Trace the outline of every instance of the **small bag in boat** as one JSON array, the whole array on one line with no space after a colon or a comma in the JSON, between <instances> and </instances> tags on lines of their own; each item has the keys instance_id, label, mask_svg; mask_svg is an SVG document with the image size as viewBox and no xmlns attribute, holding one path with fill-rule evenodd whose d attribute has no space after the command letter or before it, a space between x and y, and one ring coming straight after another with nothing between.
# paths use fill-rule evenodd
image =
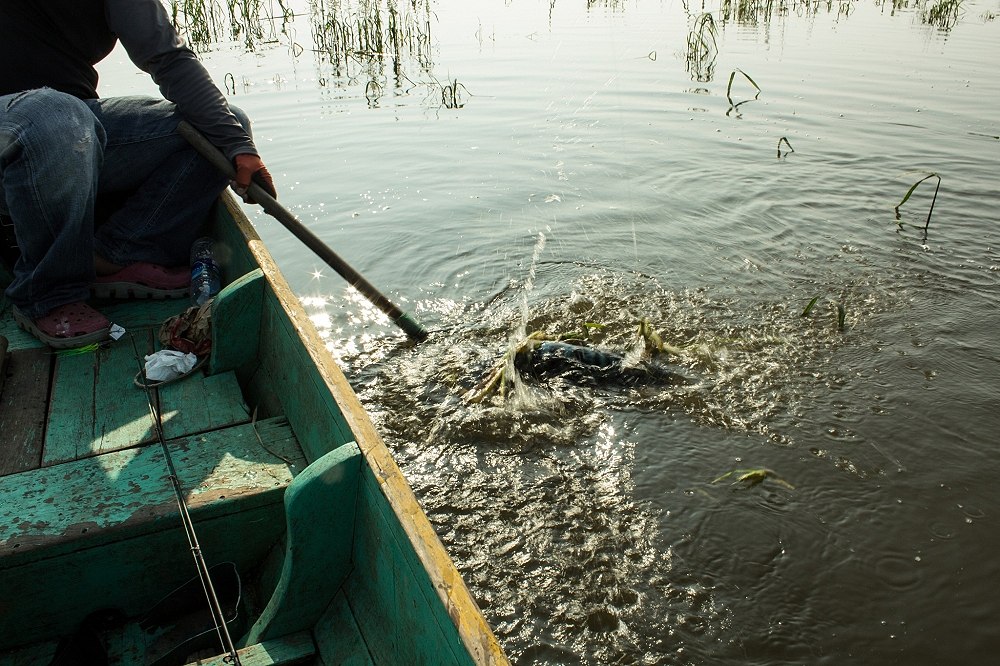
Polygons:
<instances>
[{"instance_id":1,"label":"small bag in boat","mask_svg":"<svg viewBox=\"0 0 1000 666\"><path fill-rule=\"evenodd\" d=\"M208 356L211 351L211 299L199 306L191 306L181 313L170 318L161 326L158 336L159 341L164 348L195 354L200 359Z\"/></svg>"},{"instance_id":2,"label":"small bag in boat","mask_svg":"<svg viewBox=\"0 0 1000 666\"><path fill-rule=\"evenodd\" d=\"M210 355L212 343L211 336L211 299L200 305L191 306L181 313L166 320L161 326L158 333L158 341L164 349L146 357L145 371L139 370L134 379L134 383L137 387L146 389L155 387L187 377L203 365ZM197 361L191 360L185 366L179 354L197 357ZM173 354L179 357L162 358ZM164 370L160 366L167 366Z\"/></svg>"}]
</instances>

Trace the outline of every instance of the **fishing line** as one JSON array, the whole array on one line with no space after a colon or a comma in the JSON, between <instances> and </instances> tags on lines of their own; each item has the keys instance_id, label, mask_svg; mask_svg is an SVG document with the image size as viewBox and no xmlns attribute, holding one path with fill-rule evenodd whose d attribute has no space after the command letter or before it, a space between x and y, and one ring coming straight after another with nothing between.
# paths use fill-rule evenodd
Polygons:
<instances>
[{"instance_id":1,"label":"fishing line","mask_svg":"<svg viewBox=\"0 0 1000 666\"><path fill-rule=\"evenodd\" d=\"M240 658L228 630L223 612L211 579L184 496L182 487L163 434L160 410L154 404L154 400L149 387L144 381L142 384L152 418L157 439L163 452L185 534L198 572L198 576L207 600L215 629L223 651L227 653L224 662L241 666ZM140 368L140 373L144 370L133 334L129 334L136 361Z\"/></svg>"}]
</instances>

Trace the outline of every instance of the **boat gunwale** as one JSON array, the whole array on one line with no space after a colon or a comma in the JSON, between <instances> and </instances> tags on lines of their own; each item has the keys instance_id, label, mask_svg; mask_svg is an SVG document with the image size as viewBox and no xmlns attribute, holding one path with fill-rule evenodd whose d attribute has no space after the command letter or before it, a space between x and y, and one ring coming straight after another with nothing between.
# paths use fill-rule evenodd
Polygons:
<instances>
[{"instance_id":1,"label":"boat gunwale","mask_svg":"<svg viewBox=\"0 0 1000 666\"><path fill-rule=\"evenodd\" d=\"M222 201L276 298L287 316L324 383L336 402L383 494L410 542L419 561L430 578L432 586L452 621L466 650L477 664L510 664L461 575L448 554L395 460L342 371L328 350L321 336L240 205L232 194L225 192Z\"/></svg>"}]
</instances>

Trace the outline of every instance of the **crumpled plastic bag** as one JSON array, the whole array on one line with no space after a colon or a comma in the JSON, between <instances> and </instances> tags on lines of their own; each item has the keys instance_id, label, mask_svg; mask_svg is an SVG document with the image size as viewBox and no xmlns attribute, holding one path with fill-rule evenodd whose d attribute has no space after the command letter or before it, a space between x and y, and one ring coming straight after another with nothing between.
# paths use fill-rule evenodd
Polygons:
<instances>
[{"instance_id":1,"label":"crumpled plastic bag","mask_svg":"<svg viewBox=\"0 0 1000 666\"><path fill-rule=\"evenodd\" d=\"M168 319L161 327L157 337L164 348L179 350L186 353L192 353L200 357L208 356L211 351L211 299L200 306L191 306L181 313Z\"/></svg>"},{"instance_id":2,"label":"crumpled plastic bag","mask_svg":"<svg viewBox=\"0 0 1000 666\"><path fill-rule=\"evenodd\" d=\"M190 372L198 362L198 358L195 354L172 350L162 350L145 356L145 373L147 380L161 382L168 381L182 376Z\"/></svg>"}]
</instances>

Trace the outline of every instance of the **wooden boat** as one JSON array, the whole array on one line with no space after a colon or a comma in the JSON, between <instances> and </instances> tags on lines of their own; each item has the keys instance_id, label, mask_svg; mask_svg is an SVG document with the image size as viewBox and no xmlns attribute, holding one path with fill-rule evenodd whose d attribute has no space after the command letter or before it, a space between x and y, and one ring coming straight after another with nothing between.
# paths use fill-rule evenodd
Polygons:
<instances>
[{"instance_id":1,"label":"wooden boat","mask_svg":"<svg viewBox=\"0 0 1000 666\"><path fill-rule=\"evenodd\" d=\"M155 349L159 325L188 305L177 301L106 302L99 309L128 331L121 340L85 353L54 353L15 327L8 302L0 307L0 338L7 339L0 412L0 664L95 663L87 649L104 650L111 664L231 663L254 664L505 664L507 659L362 406L239 206L226 194L210 222L226 286L212 304L212 354L203 371L148 393L132 383L145 355ZM205 597L206 577L214 594ZM184 527L193 527L194 546Z\"/></svg>"}]
</instances>

